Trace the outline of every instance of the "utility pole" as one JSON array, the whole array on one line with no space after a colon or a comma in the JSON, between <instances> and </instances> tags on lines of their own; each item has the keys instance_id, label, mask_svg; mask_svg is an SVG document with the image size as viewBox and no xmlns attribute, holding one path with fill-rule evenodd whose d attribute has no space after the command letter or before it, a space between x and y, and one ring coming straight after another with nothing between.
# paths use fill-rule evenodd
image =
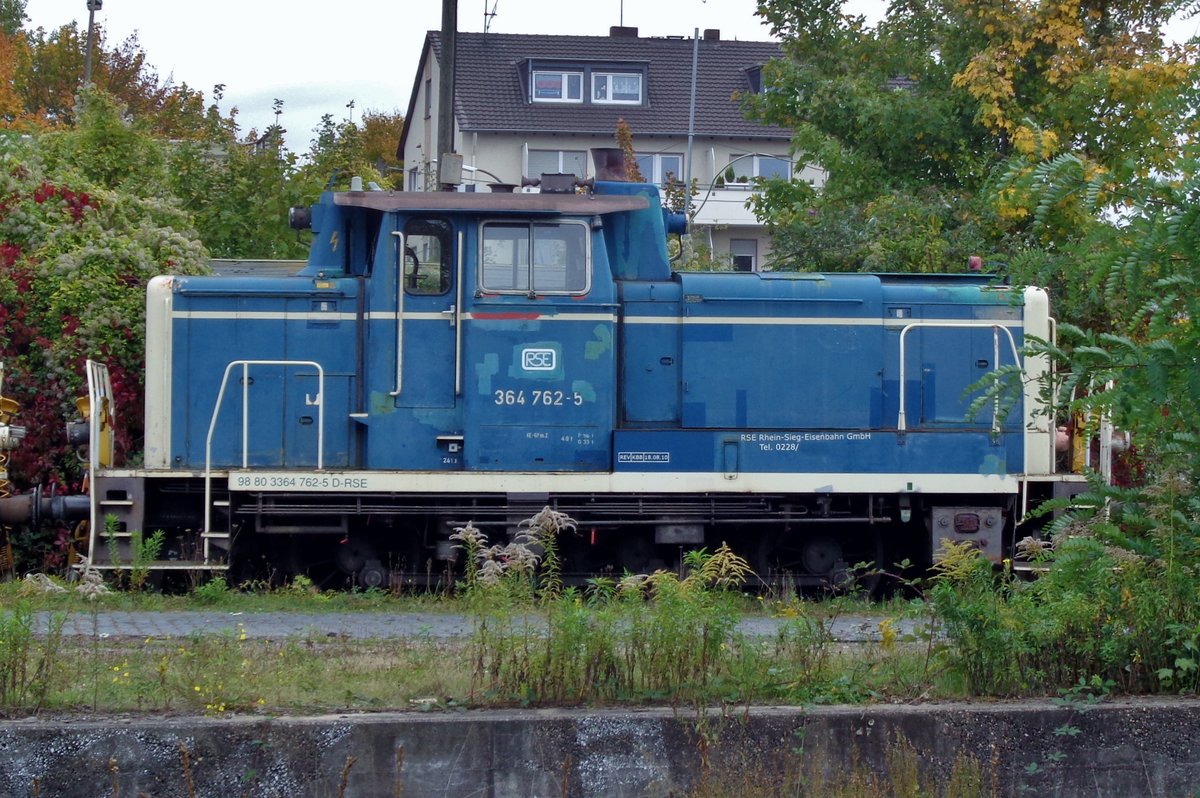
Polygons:
<instances>
[{"instance_id":1,"label":"utility pole","mask_svg":"<svg viewBox=\"0 0 1200 798\"><path fill-rule=\"evenodd\" d=\"M95 35L94 18L95 12L102 9L103 0L86 0L86 6L89 12L89 16L87 40L85 53L84 74L83 83L85 87L91 83L92 69L92 57Z\"/></svg>"},{"instance_id":2,"label":"utility pole","mask_svg":"<svg viewBox=\"0 0 1200 798\"><path fill-rule=\"evenodd\" d=\"M446 190L459 180L452 174L451 159L445 157L454 151L454 114L453 109L456 59L457 17L457 0L443 0L442 7L441 45L442 55L440 66L438 93L437 141L438 173L439 188Z\"/></svg>"}]
</instances>

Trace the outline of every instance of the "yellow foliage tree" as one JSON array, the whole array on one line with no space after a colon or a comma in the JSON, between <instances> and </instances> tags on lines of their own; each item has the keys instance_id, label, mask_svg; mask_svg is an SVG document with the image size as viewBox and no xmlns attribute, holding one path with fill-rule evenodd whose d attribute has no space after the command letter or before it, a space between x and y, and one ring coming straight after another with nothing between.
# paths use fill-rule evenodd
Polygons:
<instances>
[{"instance_id":1,"label":"yellow foliage tree","mask_svg":"<svg viewBox=\"0 0 1200 798\"><path fill-rule=\"evenodd\" d=\"M368 109L363 113L361 125L362 133L362 145L365 159L376 167L382 176L398 188L402 187L402 179L399 175L403 165L396 152L403 130L405 121L403 116L397 109L390 112Z\"/></svg>"},{"instance_id":2,"label":"yellow foliage tree","mask_svg":"<svg viewBox=\"0 0 1200 798\"><path fill-rule=\"evenodd\" d=\"M623 151L627 179L633 182L647 182L641 173L638 165L633 143L632 129L622 117L618 121L615 133L615 139L618 146Z\"/></svg>"},{"instance_id":3,"label":"yellow foliage tree","mask_svg":"<svg viewBox=\"0 0 1200 798\"><path fill-rule=\"evenodd\" d=\"M1160 30L1179 3L1145 3L1140 0L1088 0L1079 3L1062 0L955 0L946 4L948 16L975 32L981 41L975 53L954 75L953 86L965 90L977 104L976 120L1003 141L1019 146L1036 140L1102 164L1127 163L1141 176L1166 167L1178 158L1182 146L1200 130L1195 114L1180 113L1179 103L1197 89L1197 44L1165 44ZM1041 129L1041 136L1030 135L1032 126Z\"/></svg>"},{"instance_id":4,"label":"yellow foliage tree","mask_svg":"<svg viewBox=\"0 0 1200 798\"><path fill-rule=\"evenodd\" d=\"M15 80L18 58L24 47L24 39L0 32L0 124L11 126L23 117L23 104L20 96L15 87Z\"/></svg>"}]
</instances>

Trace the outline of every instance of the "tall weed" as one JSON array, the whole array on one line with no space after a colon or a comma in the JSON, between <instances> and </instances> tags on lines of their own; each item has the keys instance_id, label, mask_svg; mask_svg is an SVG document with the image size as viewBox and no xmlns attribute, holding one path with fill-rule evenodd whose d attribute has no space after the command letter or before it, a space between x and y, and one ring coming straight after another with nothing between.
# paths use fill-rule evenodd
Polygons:
<instances>
[{"instance_id":1,"label":"tall weed","mask_svg":"<svg viewBox=\"0 0 1200 798\"><path fill-rule=\"evenodd\" d=\"M577 703L595 701L666 699L682 701L710 693L715 683L738 684L729 664L743 662L732 652L748 650L735 631L740 612L730 588L739 587L751 573L747 563L724 544L714 552L692 552L685 558L686 576L664 571L648 575L628 575L619 582L595 579L589 592L561 588L555 536L575 525L569 517L547 508L521 526L522 531L510 545L485 547L486 539L470 525L456 531L454 538L478 564L467 563L469 605L474 616L472 696L526 703ZM733 686L730 694L740 698L742 691Z\"/></svg>"},{"instance_id":2,"label":"tall weed","mask_svg":"<svg viewBox=\"0 0 1200 798\"><path fill-rule=\"evenodd\" d=\"M1007 568L1000 572L968 546L947 546L928 594L949 644L939 651L949 669L963 679L965 689L972 694L1003 695L1052 692L1094 678L1113 683L1119 690L1132 693L1167 689L1196 691L1197 685L1186 665L1195 652L1186 630L1197 628L1199 610L1194 602L1179 601L1182 584L1190 584L1193 598L1197 587L1195 566L1106 543L1103 534L1092 534L1093 526L1077 525L1061 530L1052 547L1042 547L1039 556L1047 570L1032 583L1017 578Z\"/></svg>"},{"instance_id":3,"label":"tall weed","mask_svg":"<svg viewBox=\"0 0 1200 798\"><path fill-rule=\"evenodd\" d=\"M140 531L135 531L130 535L131 559L129 581L130 589L134 591L140 591L145 588L149 580L151 564L159 559L165 542L165 531L157 530L149 536L144 536Z\"/></svg>"},{"instance_id":4,"label":"tall weed","mask_svg":"<svg viewBox=\"0 0 1200 798\"><path fill-rule=\"evenodd\" d=\"M38 634L35 628L36 618L27 602L19 602L10 610L0 612L0 707L38 712L42 707L58 673L63 665L60 652L66 615L62 612L49 615L48 628L44 634Z\"/></svg>"}]
</instances>

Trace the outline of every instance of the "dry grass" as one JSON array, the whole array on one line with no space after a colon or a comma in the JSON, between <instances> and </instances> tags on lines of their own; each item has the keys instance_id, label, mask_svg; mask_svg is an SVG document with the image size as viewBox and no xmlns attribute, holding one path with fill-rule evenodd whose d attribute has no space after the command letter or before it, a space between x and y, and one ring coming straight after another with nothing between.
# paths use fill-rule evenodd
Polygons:
<instances>
[{"instance_id":1,"label":"dry grass","mask_svg":"<svg viewBox=\"0 0 1200 798\"><path fill-rule=\"evenodd\" d=\"M103 712L146 712L179 711L216 715L251 712L263 713L436 708L467 695L471 676L464 644L293 640L284 642L237 639L236 634L172 640L106 641L98 648L89 641L64 643L59 653L64 663L89 663L86 668L60 667L41 710L59 712L94 708Z\"/></svg>"},{"instance_id":2,"label":"dry grass","mask_svg":"<svg viewBox=\"0 0 1200 798\"><path fill-rule=\"evenodd\" d=\"M464 706L670 704L839 703L905 696L903 683L920 669L920 655L901 648L886 653L873 645L847 646L833 643L814 660L814 648L771 640L740 640L727 643L721 657L674 695L651 679L650 686L614 694L610 684L597 683L591 691L584 685L566 695L553 684L545 685L546 695L537 693L538 680L529 681L527 690L479 689L479 639L366 641L321 638L268 641L224 634L176 639L62 639L55 653L58 665L36 704L11 703L5 708L14 713L109 712L193 712L217 716L232 713L317 713L342 711L433 710ZM513 650L505 644L501 655L512 656Z\"/></svg>"}]
</instances>

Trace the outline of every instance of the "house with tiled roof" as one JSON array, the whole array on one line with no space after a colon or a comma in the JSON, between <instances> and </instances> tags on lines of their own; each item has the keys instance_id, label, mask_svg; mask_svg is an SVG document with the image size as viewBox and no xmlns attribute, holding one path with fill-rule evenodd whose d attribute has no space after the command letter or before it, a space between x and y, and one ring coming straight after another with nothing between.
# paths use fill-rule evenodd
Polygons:
<instances>
[{"instance_id":1,"label":"house with tiled roof","mask_svg":"<svg viewBox=\"0 0 1200 798\"><path fill-rule=\"evenodd\" d=\"M623 118L631 130L640 172L653 183L692 176L699 186L692 232L719 259L727 259L741 270L759 270L769 256L769 237L746 206L754 177L784 176L820 184L824 175L813 167L793 163L789 156L790 130L746 120L739 97L760 90L762 65L781 54L778 43L723 40L716 30L705 31L703 39L638 37L636 28L613 27L609 36L564 36L457 32L454 101L454 151L463 157L463 180L468 189L486 190L489 183L521 185L523 178L549 173L574 173L582 179L593 175L589 149L613 146L618 122ZM437 188L438 92L443 45L441 33L428 32L416 74L399 149L405 165L406 190L431 190ZM697 73L694 119L691 100L693 56Z\"/></svg>"}]
</instances>

